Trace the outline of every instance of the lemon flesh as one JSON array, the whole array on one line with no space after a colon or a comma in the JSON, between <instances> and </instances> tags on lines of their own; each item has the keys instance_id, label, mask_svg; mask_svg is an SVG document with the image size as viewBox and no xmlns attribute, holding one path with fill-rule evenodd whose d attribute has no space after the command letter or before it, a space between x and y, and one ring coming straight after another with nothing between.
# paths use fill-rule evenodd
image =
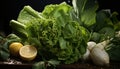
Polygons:
<instances>
[{"instance_id":1,"label":"lemon flesh","mask_svg":"<svg viewBox=\"0 0 120 69\"><path fill-rule=\"evenodd\" d=\"M34 58L35 60L35 58L37 55L37 50L34 46L28 45L24 45L26 46L21 47L19 52L21 59L25 60L26 61L32 61Z\"/></svg>"}]
</instances>

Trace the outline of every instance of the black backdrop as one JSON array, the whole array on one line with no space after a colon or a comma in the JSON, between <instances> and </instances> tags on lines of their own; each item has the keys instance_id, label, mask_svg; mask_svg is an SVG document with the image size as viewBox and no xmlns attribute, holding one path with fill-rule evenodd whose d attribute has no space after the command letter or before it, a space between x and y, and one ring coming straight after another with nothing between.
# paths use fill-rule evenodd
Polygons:
<instances>
[{"instance_id":1,"label":"black backdrop","mask_svg":"<svg viewBox=\"0 0 120 69\"><path fill-rule=\"evenodd\" d=\"M44 9L45 5L53 3L57 3L58 4L64 1L65 1L69 4L71 4L71 1L70 3L71 0L2 0L4 1L1 0L0 5L0 31L5 31L6 35L7 34L11 33L11 28L9 26L9 21L12 19L16 19L20 11L25 5L29 5L34 8L34 9L38 11L42 11ZM117 11L120 15L120 4L119 0L98 0L100 10L101 9L111 9L111 11Z\"/></svg>"}]
</instances>

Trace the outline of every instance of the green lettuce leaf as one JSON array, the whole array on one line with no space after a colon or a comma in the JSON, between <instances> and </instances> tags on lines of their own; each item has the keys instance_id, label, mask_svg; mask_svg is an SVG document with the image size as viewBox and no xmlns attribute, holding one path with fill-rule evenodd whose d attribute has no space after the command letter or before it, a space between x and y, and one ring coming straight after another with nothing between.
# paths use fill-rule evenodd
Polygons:
<instances>
[{"instance_id":1,"label":"green lettuce leaf","mask_svg":"<svg viewBox=\"0 0 120 69\"><path fill-rule=\"evenodd\" d=\"M88 27L94 24L95 22L96 24L96 12L98 8L98 4L96 0L74 0L72 1L73 5L73 6L75 10L76 16L77 14L77 18L81 20L81 25L83 25L87 27Z\"/></svg>"}]
</instances>

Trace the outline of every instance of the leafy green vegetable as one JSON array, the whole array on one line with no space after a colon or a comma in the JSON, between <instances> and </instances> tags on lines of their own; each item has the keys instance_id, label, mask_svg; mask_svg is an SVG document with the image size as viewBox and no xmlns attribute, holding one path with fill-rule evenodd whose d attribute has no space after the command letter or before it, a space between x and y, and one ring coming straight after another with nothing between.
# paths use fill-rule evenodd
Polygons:
<instances>
[{"instance_id":1,"label":"leafy green vegetable","mask_svg":"<svg viewBox=\"0 0 120 69\"><path fill-rule=\"evenodd\" d=\"M86 26L84 27L89 27L95 23L96 21L96 11L98 8L98 4L96 0L73 0L72 3L73 3L73 7L74 7L77 18L81 21L82 25Z\"/></svg>"},{"instance_id":2,"label":"leafy green vegetable","mask_svg":"<svg viewBox=\"0 0 120 69\"><path fill-rule=\"evenodd\" d=\"M120 61L119 57L120 58L119 52L120 54L120 36L115 36L115 37L111 39L110 44L109 42L108 46L105 47L107 48L105 48L110 57L111 60L114 61ZM115 34L118 35L119 35L119 33Z\"/></svg>"},{"instance_id":3,"label":"leafy green vegetable","mask_svg":"<svg viewBox=\"0 0 120 69\"><path fill-rule=\"evenodd\" d=\"M28 36L25 30L26 30L26 28L24 24L21 24L21 23L14 20L12 20L10 21L10 25L14 30L15 35L16 34L20 34L18 35L23 37L21 38L26 38ZM12 24L12 25L11 26L11 24ZM18 32L18 30L19 30L19 31Z\"/></svg>"},{"instance_id":4,"label":"leafy green vegetable","mask_svg":"<svg viewBox=\"0 0 120 69\"><path fill-rule=\"evenodd\" d=\"M18 17L17 21L13 20L10 21L10 25L13 29L13 33L14 32L23 40L23 43L28 43L33 45L37 47L38 51L38 55L43 57L45 60L49 60L52 59L61 61L61 63L68 64L73 63L79 60L86 51L87 46L86 44L89 40L89 38L90 34L88 30L79 24L78 21L76 21L74 20L72 15L70 14L73 14L73 10L72 6L69 5L64 2L60 4L51 5L47 5L43 11L44 12L38 12L33 9L29 6L25 6L21 11ZM18 26L18 28L13 26ZM15 32L19 32L19 34L18 34ZM24 39L23 35L24 36L26 37ZM19 36L22 34L23 36Z\"/></svg>"},{"instance_id":5,"label":"leafy green vegetable","mask_svg":"<svg viewBox=\"0 0 120 69\"><path fill-rule=\"evenodd\" d=\"M56 64L57 65L61 62L54 60L50 60L48 61L44 62L46 61L41 61L37 63L36 62L33 66L33 69L46 69L48 67L54 69L56 68Z\"/></svg>"},{"instance_id":6,"label":"leafy green vegetable","mask_svg":"<svg viewBox=\"0 0 120 69\"><path fill-rule=\"evenodd\" d=\"M16 41L19 42L21 42L21 39L19 37L14 34L8 34L10 35L3 37L4 36L0 36L0 59L3 60L7 60L9 58L10 54L8 48L9 48L9 44Z\"/></svg>"},{"instance_id":7,"label":"leafy green vegetable","mask_svg":"<svg viewBox=\"0 0 120 69\"><path fill-rule=\"evenodd\" d=\"M90 39L96 42L100 42L107 39L112 38L115 36L115 32L118 30L120 30L118 26L119 26L119 19L118 21L117 16L114 11L112 14L110 10L101 10L97 12L96 21L96 23L89 28L88 29L93 33L98 33L96 35L94 34L91 35L92 38ZM94 36L98 36L98 38L96 37Z\"/></svg>"},{"instance_id":8,"label":"leafy green vegetable","mask_svg":"<svg viewBox=\"0 0 120 69\"><path fill-rule=\"evenodd\" d=\"M7 46L5 46L6 42L6 39L2 36L0 36L0 59L3 60L7 60L9 57L10 56L9 51L7 48Z\"/></svg>"},{"instance_id":9,"label":"leafy green vegetable","mask_svg":"<svg viewBox=\"0 0 120 69\"><path fill-rule=\"evenodd\" d=\"M97 12L96 21L96 22L93 29L92 30L96 32L97 32L103 28L106 27L111 27L112 25L111 26L112 22L110 18L111 18L111 15L110 10L101 10Z\"/></svg>"},{"instance_id":10,"label":"leafy green vegetable","mask_svg":"<svg viewBox=\"0 0 120 69\"><path fill-rule=\"evenodd\" d=\"M38 51L38 56L42 57L42 59L46 61L51 60L51 59L60 61L60 63L67 64L73 63L77 61L82 58L82 56L86 51L87 46L87 42L91 40L96 42L97 43L98 43L104 40L114 38L115 34L116 31L120 30L119 25L120 27L120 22L117 18L117 12L110 13L112 12L109 10L98 10L99 5L98 4L96 0L72 0L72 6L71 6L64 2L60 4L53 4L47 5L43 11L41 12L36 11L31 7L29 5L24 7L20 12L18 17L17 20L12 20L10 21L10 25L13 29L13 33L14 33L21 39L24 44L30 44L36 46ZM115 52L119 52L119 48L118 48L114 45L117 45L113 43L106 48L106 50L110 55L111 59L116 59L116 61L119 57L117 53ZM44 65L43 61L41 65L40 63L41 69L43 68L44 69ZM117 50L113 52L113 49L115 49ZM35 64L38 65L35 67L39 66L39 64ZM114 55L118 57L116 57L112 56Z\"/></svg>"},{"instance_id":11,"label":"leafy green vegetable","mask_svg":"<svg viewBox=\"0 0 120 69\"><path fill-rule=\"evenodd\" d=\"M8 49L4 47L0 44L0 59L5 60L7 60L9 57L10 56L9 51Z\"/></svg>"}]
</instances>

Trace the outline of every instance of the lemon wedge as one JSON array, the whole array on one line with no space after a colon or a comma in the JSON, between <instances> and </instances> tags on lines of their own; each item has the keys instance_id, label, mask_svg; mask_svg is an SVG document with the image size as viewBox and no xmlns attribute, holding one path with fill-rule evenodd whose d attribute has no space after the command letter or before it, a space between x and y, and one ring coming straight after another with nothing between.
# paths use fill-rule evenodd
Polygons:
<instances>
[{"instance_id":1,"label":"lemon wedge","mask_svg":"<svg viewBox=\"0 0 120 69\"><path fill-rule=\"evenodd\" d=\"M21 59L25 60L26 61L32 61L34 58L35 60L35 58L37 55L37 50L34 46L28 45L24 45L26 46L21 47L19 52Z\"/></svg>"}]
</instances>

